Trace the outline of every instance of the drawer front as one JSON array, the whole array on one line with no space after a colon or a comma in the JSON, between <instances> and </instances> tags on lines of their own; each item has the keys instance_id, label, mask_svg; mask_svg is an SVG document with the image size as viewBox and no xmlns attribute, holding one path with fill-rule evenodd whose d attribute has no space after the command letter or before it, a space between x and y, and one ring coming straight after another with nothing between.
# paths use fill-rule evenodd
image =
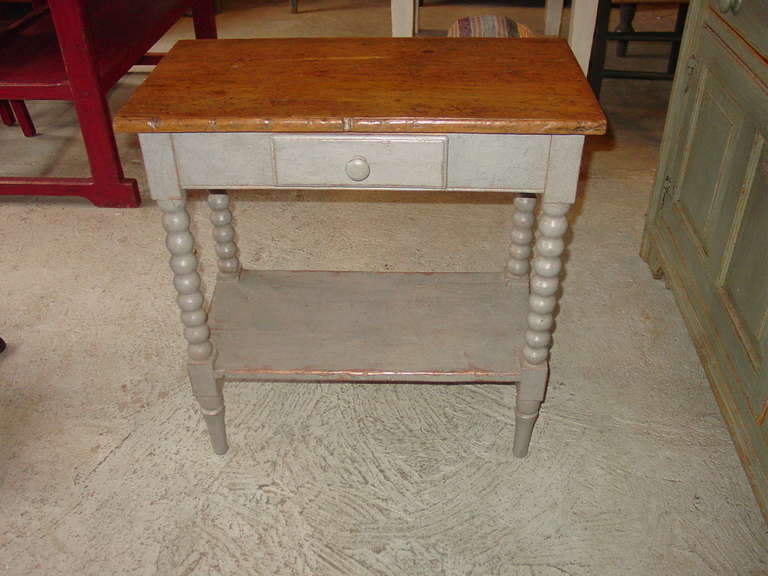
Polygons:
<instances>
[{"instance_id":1,"label":"drawer front","mask_svg":"<svg viewBox=\"0 0 768 576\"><path fill-rule=\"evenodd\" d=\"M230 188L303 187L406 188L514 191L542 192L546 186L551 137L547 135L452 134L448 135L382 135L235 133L179 133L171 136L181 185L186 188Z\"/></svg>"},{"instance_id":2,"label":"drawer front","mask_svg":"<svg viewBox=\"0 0 768 576\"><path fill-rule=\"evenodd\" d=\"M179 133L172 136L178 172L183 187L188 188L266 187L273 186L273 171L269 135L265 134L237 133Z\"/></svg>"},{"instance_id":3,"label":"drawer front","mask_svg":"<svg viewBox=\"0 0 768 576\"><path fill-rule=\"evenodd\" d=\"M448 156L448 187L457 189L482 190L507 190L540 192L544 190L547 178L547 169L552 137L548 135L505 135L483 134L451 134Z\"/></svg>"},{"instance_id":4,"label":"drawer front","mask_svg":"<svg viewBox=\"0 0 768 576\"><path fill-rule=\"evenodd\" d=\"M445 188L446 182L447 136L388 136L286 135L273 135L271 139L276 186L317 187L391 188Z\"/></svg>"},{"instance_id":5,"label":"drawer front","mask_svg":"<svg viewBox=\"0 0 768 576\"><path fill-rule=\"evenodd\" d=\"M737 31L743 38L765 57L768 53L768 0L710 0L710 10Z\"/></svg>"}]
</instances>

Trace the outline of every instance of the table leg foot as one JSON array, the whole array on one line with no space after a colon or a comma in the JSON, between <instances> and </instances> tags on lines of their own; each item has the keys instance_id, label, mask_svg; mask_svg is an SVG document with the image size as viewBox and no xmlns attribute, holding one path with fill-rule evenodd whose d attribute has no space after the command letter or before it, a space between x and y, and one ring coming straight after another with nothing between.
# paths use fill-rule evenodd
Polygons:
<instances>
[{"instance_id":1,"label":"table leg foot","mask_svg":"<svg viewBox=\"0 0 768 576\"><path fill-rule=\"evenodd\" d=\"M229 447L227 439L225 420L225 406L223 394L223 380L217 380L213 371L213 358L203 363L188 363L188 370L193 392L199 404L201 412L207 427L213 450L217 454L221 455L226 453Z\"/></svg>"},{"instance_id":2,"label":"table leg foot","mask_svg":"<svg viewBox=\"0 0 768 576\"><path fill-rule=\"evenodd\" d=\"M527 455L533 429L539 414L539 410L545 395L548 376L548 366L546 362L540 365L531 365L524 361L521 381L518 385L515 413L515 425L513 451L514 457L523 457Z\"/></svg>"},{"instance_id":3,"label":"table leg foot","mask_svg":"<svg viewBox=\"0 0 768 576\"><path fill-rule=\"evenodd\" d=\"M223 397L219 398L198 398L202 415L206 424L214 453L221 455L225 454L229 448L226 431L225 420L225 406L223 401Z\"/></svg>"},{"instance_id":4,"label":"table leg foot","mask_svg":"<svg viewBox=\"0 0 768 576\"><path fill-rule=\"evenodd\" d=\"M222 405L219 411L214 414L203 413L210 437L213 450L216 455L223 455L227 453L229 447L226 435L224 415L224 406Z\"/></svg>"}]
</instances>

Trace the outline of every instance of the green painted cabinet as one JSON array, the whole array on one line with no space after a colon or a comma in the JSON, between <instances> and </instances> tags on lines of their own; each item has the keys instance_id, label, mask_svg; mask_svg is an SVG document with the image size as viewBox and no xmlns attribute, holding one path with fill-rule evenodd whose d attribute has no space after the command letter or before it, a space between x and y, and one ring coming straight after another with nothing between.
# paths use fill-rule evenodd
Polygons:
<instances>
[{"instance_id":1,"label":"green painted cabinet","mask_svg":"<svg viewBox=\"0 0 768 576\"><path fill-rule=\"evenodd\" d=\"M655 187L646 224L642 253L656 275L667 276L736 444L762 510L768 516L768 272L768 96L765 54L760 52L768 35L768 0L722 0L718 2L694 1L685 36L678 74L674 82Z\"/></svg>"}]
</instances>

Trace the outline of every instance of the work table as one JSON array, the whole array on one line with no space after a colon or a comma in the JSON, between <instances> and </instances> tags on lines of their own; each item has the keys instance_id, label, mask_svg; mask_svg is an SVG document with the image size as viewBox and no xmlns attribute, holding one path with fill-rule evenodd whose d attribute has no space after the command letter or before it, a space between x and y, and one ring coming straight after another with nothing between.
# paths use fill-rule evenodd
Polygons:
<instances>
[{"instance_id":1,"label":"work table","mask_svg":"<svg viewBox=\"0 0 768 576\"><path fill-rule=\"evenodd\" d=\"M217 454L228 450L224 419L224 380L407 382L518 382L514 454L525 456L546 388L553 321L557 301L568 210L575 199L584 135L604 133L606 121L565 41L552 39L259 39L179 42L114 119L117 130L139 133L152 195L161 209L188 352L189 376ZM324 188L500 191L515 194L509 262L496 273L388 273L244 270L239 260L227 188ZM184 195L187 188L207 188L219 273L214 296L206 310ZM542 196L535 253L531 259L536 197Z\"/></svg>"}]
</instances>

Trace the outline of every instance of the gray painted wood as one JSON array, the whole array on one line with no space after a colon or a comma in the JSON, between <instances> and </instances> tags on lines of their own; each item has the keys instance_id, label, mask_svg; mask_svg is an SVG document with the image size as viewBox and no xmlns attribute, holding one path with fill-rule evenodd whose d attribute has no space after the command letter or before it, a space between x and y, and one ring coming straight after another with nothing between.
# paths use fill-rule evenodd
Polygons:
<instances>
[{"instance_id":1,"label":"gray painted wood","mask_svg":"<svg viewBox=\"0 0 768 576\"><path fill-rule=\"evenodd\" d=\"M525 332L521 366L522 375L518 390L516 409L516 426L513 451L516 456L522 457L527 454L533 428L545 395L548 375L548 358L559 286L559 278L562 268L561 255L564 249L564 236L567 229L567 213L571 204L563 203L553 203L544 201L542 205L542 212L538 219L536 247L530 284L530 296L528 300L527 328Z\"/></svg>"},{"instance_id":2,"label":"gray painted wood","mask_svg":"<svg viewBox=\"0 0 768 576\"><path fill-rule=\"evenodd\" d=\"M534 211L536 204L536 198L520 196L514 199L515 209L511 234L510 255L507 265L507 273L513 276L527 276L530 269L531 245L533 234Z\"/></svg>"},{"instance_id":3,"label":"gray painted wood","mask_svg":"<svg viewBox=\"0 0 768 576\"><path fill-rule=\"evenodd\" d=\"M568 225L566 215L570 207L570 204L543 202L542 212L538 220L536 247L531 280L529 307L527 322L528 326L525 335L524 357L529 364L539 365L547 361L550 344L554 310L557 304L559 277L562 268L561 255L564 249L564 236Z\"/></svg>"},{"instance_id":4,"label":"gray painted wood","mask_svg":"<svg viewBox=\"0 0 768 576\"><path fill-rule=\"evenodd\" d=\"M759 367L768 355L765 345L768 320L768 259L765 252L754 247L768 247L768 162L768 147L762 134L755 141L746 175L744 188L745 198L739 205L734 221L738 231L729 247L728 260L724 266L722 285L729 303L728 310L735 317L734 322L742 328L753 365ZM759 396L756 400L759 406L763 399Z\"/></svg>"},{"instance_id":5,"label":"gray painted wood","mask_svg":"<svg viewBox=\"0 0 768 576\"><path fill-rule=\"evenodd\" d=\"M562 22L563 4L563 0L545 0L545 35L554 36L559 36Z\"/></svg>"},{"instance_id":6,"label":"gray painted wood","mask_svg":"<svg viewBox=\"0 0 768 576\"><path fill-rule=\"evenodd\" d=\"M235 232L232 214L229 208L229 197L227 192L222 190L210 191L207 202L211 210L210 219L213 229L213 235L217 257L217 263L220 276L225 277L238 276L241 267L238 255L238 250L235 240Z\"/></svg>"},{"instance_id":7,"label":"gray painted wood","mask_svg":"<svg viewBox=\"0 0 768 576\"><path fill-rule=\"evenodd\" d=\"M356 136L326 135L286 135L271 136L276 186L392 188L444 188L446 184L446 168L447 136L402 136L380 135Z\"/></svg>"},{"instance_id":8,"label":"gray painted wood","mask_svg":"<svg viewBox=\"0 0 768 576\"><path fill-rule=\"evenodd\" d=\"M417 17L418 19L418 0L391 0L391 31L392 37L413 37L418 28Z\"/></svg>"},{"instance_id":9,"label":"gray painted wood","mask_svg":"<svg viewBox=\"0 0 768 576\"><path fill-rule=\"evenodd\" d=\"M703 29L696 55L703 69L692 86L697 95L687 120L687 139L682 142L684 152L673 170L668 171L671 187L667 200L659 211L659 221L675 235L675 249L686 262L690 271L685 280L714 328L722 360L743 384L751 419L756 419L768 397L768 386L763 373L762 325L768 299L760 295L767 289L761 280L765 273L762 257L753 265L749 258L755 247L744 244L750 239L759 241L762 233L757 231L768 222L760 196L766 192L759 189L765 181L759 174L766 169L760 160L768 129L768 113L765 88L755 83L751 74L723 45L711 31ZM747 252L736 253L737 245ZM742 293L752 295L746 301ZM754 210L747 215L747 208Z\"/></svg>"},{"instance_id":10,"label":"gray painted wood","mask_svg":"<svg viewBox=\"0 0 768 576\"><path fill-rule=\"evenodd\" d=\"M140 134L139 138L150 190L151 197L156 200L171 199L185 199L185 193L181 186L179 178L171 135L162 133L156 134Z\"/></svg>"},{"instance_id":11,"label":"gray painted wood","mask_svg":"<svg viewBox=\"0 0 768 576\"><path fill-rule=\"evenodd\" d=\"M184 336L188 343L188 354L191 361L204 361L212 355L212 346L209 340L209 334L204 307L204 299L200 289L201 281L197 270L198 262L195 253L195 242L189 228L190 220L185 200L159 200L158 204L163 212L162 223L166 233L166 246L171 254L170 266L174 274L173 282L178 294L177 302L181 311L181 319L184 326Z\"/></svg>"},{"instance_id":12,"label":"gray painted wood","mask_svg":"<svg viewBox=\"0 0 768 576\"><path fill-rule=\"evenodd\" d=\"M520 377L519 356L525 321L525 304L528 294L527 279L506 282L503 273L404 273L253 271L244 270L238 282L218 282L211 307L211 325L217 350L216 372L229 378L283 380L399 381L516 382Z\"/></svg>"},{"instance_id":13,"label":"gray painted wood","mask_svg":"<svg viewBox=\"0 0 768 576\"><path fill-rule=\"evenodd\" d=\"M166 233L166 246L171 254L170 265L174 275L173 283L178 294L177 303L181 311L181 320L184 327L184 336L188 343L188 370L193 391L208 427L214 451L218 454L223 454L228 449L224 427L224 406L221 385L216 383L213 371L214 350L211 341L198 269L198 262L195 252L195 242L189 228L190 222L185 199L165 199L157 201L163 213L162 223Z\"/></svg>"},{"instance_id":14,"label":"gray painted wood","mask_svg":"<svg viewBox=\"0 0 768 576\"><path fill-rule=\"evenodd\" d=\"M296 188L340 187L357 188L442 188L462 190L542 192L549 181L552 195L561 187L560 198L574 197L575 192L573 160L569 160L569 155L580 153L583 136L456 134L434 136L386 135L339 136L308 134L275 135L268 133L183 133L171 135L181 184L187 188L271 188L277 186ZM375 166L371 176L363 182L350 180L345 170L348 162L359 155L375 163L377 155L382 155L383 165ZM561 167L549 167L552 174L548 177L548 165L552 162L562 163ZM273 137L278 146L273 150Z\"/></svg>"},{"instance_id":15,"label":"gray painted wood","mask_svg":"<svg viewBox=\"0 0 768 576\"><path fill-rule=\"evenodd\" d=\"M204 362L188 362L188 372L194 395L199 404L200 410L207 427L212 447L215 453L221 455L226 453L229 447L227 437L225 423L225 406L223 394L223 379L216 379L213 369L213 356Z\"/></svg>"},{"instance_id":16,"label":"gray painted wood","mask_svg":"<svg viewBox=\"0 0 768 576\"><path fill-rule=\"evenodd\" d=\"M715 14L738 32L741 37L754 47L757 53L768 54L768 3L764 0L709 0L714 15Z\"/></svg>"},{"instance_id":17,"label":"gray painted wood","mask_svg":"<svg viewBox=\"0 0 768 576\"><path fill-rule=\"evenodd\" d=\"M549 367L547 361L535 366L524 360L521 363L522 376L517 388L517 394L515 410L515 427L513 445L513 455L519 458L525 457L528 453L534 427L539 415L540 408L545 396L548 381Z\"/></svg>"},{"instance_id":18,"label":"gray painted wood","mask_svg":"<svg viewBox=\"0 0 768 576\"><path fill-rule=\"evenodd\" d=\"M551 144L547 163L546 180L544 195L544 202L574 203L578 186L578 176L580 168L584 141L584 136L563 136L551 136Z\"/></svg>"},{"instance_id":19,"label":"gray painted wood","mask_svg":"<svg viewBox=\"0 0 768 576\"><path fill-rule=\"evenodd\" d=\"M205 189L250 186L272 186L274 181L269 134L231 133L190 133L172 135L182 185L188 188L201 188Z\"/></svg>"},{"instance_id":20,"label":"gray painted wood","mask_svg":"<svg viewBox=\"0 0 768 576\"><path fill-rule=\"evenodd\" d=\"M525 457L546 389L549 348L568 207L575 197L584 136L512 135L374 135L215 133L141 136L153 193L162 209L189 352L190 379L216 453L223 454L228 448L224 417L223 379L304 381L311 380L409 382L519 382L513 454ZM387 274L323 272L241 272L228 197L222 187L321 187L485 190L542 194L544 198L532 278L528 278L535 196L516 197L510 258L504 274ZM210 337L184 196L183 187L214 188L208 199L219 268L219 280L211 306Z\"/></svg>"},{"instance_id":21,"label":"gray painted wood","mask_svg":"<svg viewBox=\"0 0 768 576\"><path fill-rule=\"evenodd\" d=\"M448 187L460 189L543 191L546 179L548 152L552 138L546 135L530 136L482 134L451 134L449 138L448 161Z\"/></svg>"},{"instance_id":22,"label":"gray painted wood","mask_svg":"<svg viewBox=\"0 0 768 576\"><path fill-rule=\"evenodd\" d=\"M767 87L758 78L766 79L766 61L751 55L760 44L754 36L740 37L723 20L733 24L733 18L708 10L702 0L695 5L687 31L683 63L687 62L686 72L676 78L658 174L646 228L643 254L655 268L660 266L677 300L721 405L764 513L768 516L768 373L765 360L768 356L768 259L764 256L768 240L768 160L765 149L768 132ZM765 8L766 1L755 1L754 14Z\"/></svg>"},{"instance_id":23,"label":"gray painted wood","mask_svg":"<svg viewBox=\"0 0 768 576\"><path fill-rule=\"evenodd\" d=\"M586 75L589 67L597 12L598 0L574 0L571 7L568 31L568 42L584 74ZM556 1L560 2L563 0L548 0L551 2Z\"/></svg>"},{"instance_id":24,"label":"gray painted wood","mask_svg":"<svg viewBox=\"0 0 768 576\"><path fill-rule=\"evenodd\" d=\"M720 13L710 10L706 10L704 16L704 23L717 37L719 42L723 44L740 60L745 63L746 67L764 84L768 85L768 70L765 66L764 53L759 52L754 46L753 38L744 38L734 33L733 29L729 23L724 21ZM766 0L762 0L764 5Z\"/></svg>"},{"instance_id":25,"label":"gray painted wood","mask_svg":"<svg viewBox=\"0 0 768 576\"><path fill-rule=\"evenodd\" d=\"M179 182L172 139L169 134L145 134L140 136L140 142L153 198L157 200L162 213L162 224L166 234L166 246L171 255L169 263L174 275L173 281L177 294L177 303L181 312L181 320L184 327L184 337L188 342L187 366L193 393L199 404L201 412L208 428L214 453L224 454L228 448L225 431L222 383L216 381L213 371L215 351L211 342L198 268L198 262L195 252L195 242L190 230L190 217L186 207L186 194Z\"/></svg>"},{"instance_id":26,"label":"gray painted wood","mask_svg":"<svg viewBox=\"0 0 768 576\"><path fill-rule=\"evenodd\" d=\"M185 335L190 343L190 378L217 454L227 450L222 379L405 381L410 382L519 382L513 454L525 457L546 388L550 337L565 226L564 215L576 194L583 136L491 135L337 135L252 133L151 135L142 139L143 150L155 158L147 164L156 197L174 199L161 201L169 234L186 252L174 253L177 289L187 301L194 298L200 308L184 311ZM281 187L322 187L501 190L545 195L529 299L528 294L534 197L517 197L509 261L504 274L395 274L276 272L240 272L228 196L218 189L208 196L220 277L210 315L216 354L208 340L208 327L199 292L199 277L188 270L195 261L182 187Z\"/></svg>"}]
</instances>

